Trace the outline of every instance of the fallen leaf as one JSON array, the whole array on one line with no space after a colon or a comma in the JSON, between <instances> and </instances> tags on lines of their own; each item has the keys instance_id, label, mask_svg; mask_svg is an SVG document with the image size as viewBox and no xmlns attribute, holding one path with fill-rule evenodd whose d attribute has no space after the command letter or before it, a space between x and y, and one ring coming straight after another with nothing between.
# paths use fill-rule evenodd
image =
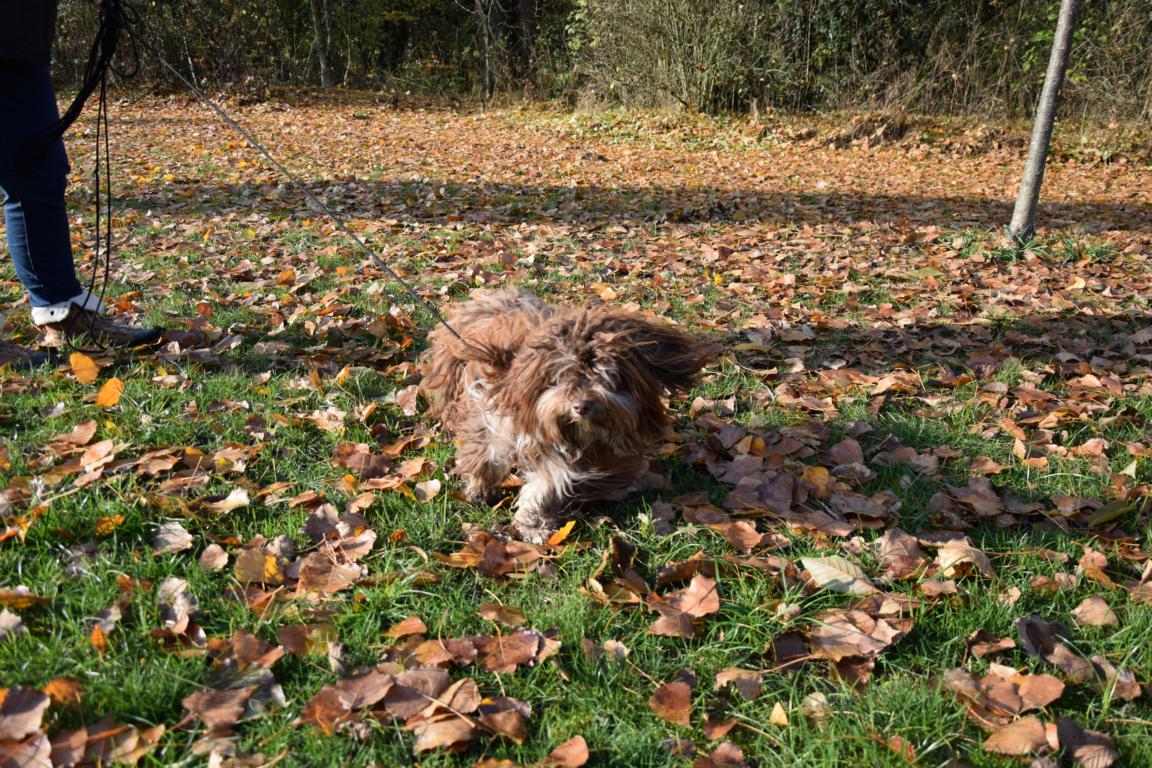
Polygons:
<instances>
[{"instance_id":1,"label":"fallen leaf","mask_svg":"<svg viewBox=\"0 0 1152 768\"><path fill-rule=\"evenodd\" d=\"M100 367L92 358L80 352L72 352L69 357L69 362L72 373L80 384L90 384L98 380Z\"/></svg>"},{"instance_id":2,"label":"fallen leaf","mask_svg":"<svg viewBox=\"0 0 1152 768\"><path fill-rule=\"evenodd\" d=\"M387 638L401 638L410 635L419 635L427 632L427 626L419 617L413 615L394 625L384 632L383 636Z\"/></svg>"},{"instance_id":3,"label":"fallen leaf","mask_svg":"<svg viewBox=\"0 0 1152 768\"><path fill-rule=\"evenodd\" d=\"M429 502L436 497L441 488L441 484L439 480L435 479L430 480L418 483L414 486L413 491L417 500L423 503Z\"/></svg>"},{"instance_id":4,"label":"fallen leaf","mask_svg":"<svg viewBox=\"0 0 1152 768\"><path fill-rule=\"evenodd\" d=\"M543 766L555 766L559 768L579 768L587 763L589 756L589 751L586 741L583 736L576 736L563 742L552 750L541 764Z\"/></svg>"},{"instance_id":5,"label":"fallen leaf","mask_svg":"<svg viewBox=\"0 0 1152 768\"><path fill-rule=\"evenodd\" d=\"M225 513L243 507L248 506L250 502L248 491L242 487L236 487L226 497L209 503L203 504L205 508L217 513Z\"/></svg>"},{"instance_id":6,"label":"fallen leaf","mask_svg":"<svg viewBox=\"0 0 1152 768\"><path fill-rule=\"evenodd\" d=\"M220 545L213 543L208 545L198 558L198 564L202 569L210 571L218 570L224 568L228 562L228 554Z\"/></svg>"},{"instance_id":7,"label":"fallen leaf","mask_svg":"<svg viewBox=\"0 0 1152 768\"><path fill-rule=\"evenodd\" d=\"M762 689L762 674L754 670L749 670L732 667L728 667L718 672L715 685L715 690L730 686L738 690L741 696L746 700L751 701L759 695Z\"/></svg>"},{"instance_id":8,"label":"fallen leaf","mask_svg":"<svg viewBox=\"0 0 1152 768\"><path fill-rule=\"evenodd\" d=\"M98 391L95 402L97 407L105 409L110 409L114 407L118 404L125 389L125 385L119 378L113 377L105 382Z\"/></svg>"},{"instance_id":9,"label":"fallen leaf","mask_svg":"<svg viewBox=\"0 0 1152 768\"><path fill-rule=\"evenodd\" d=\"M659 685L649 701L649 707L658 716L674 724L688 727L691 723L691 700L692 690L688 683L680 681L675 681Z\"/></svg>"},{"instance_id":10,"label":"fallen leaf","mask_svg":"<svg viewBox=\"0 0 1152 768\"><path fill-rule=\"evenodd\" d=\"M230 690L221 690L205 689L185 697L182 703L186 710L204 723L210 732L223 732L232 728L245 713L248 702L259 686L252 685Z\"/></svg>"},{"instance_id":11,"label":"fallen leaf","mask_svg":"<svg viewBox=\"0 0 1152 768\"><path fill-rule=\"evenodd\" d=\"M688 587L662 597L653 593L649 595L647 605L649 610L660 614L661 618L654 622L648 631L654 634L690 638L695 636L694 623L696 619L719 611L720 605L716 582L708 577L698 574L692 578Z\"/></svg>"},{"instance_id":12,"label":"fallen leaf","mask_svg":"<svg viewBox=\"0 0 1152 768\"><path fill-rule=\"evenodd\" d=\"M0 705L0 741L20 741L40 731L43 717L51 702L50 697L37 689L17 685L8 689Z\"/></svg>"},{"instance_id":13,"label":"fallen leaf","mask_svg":"<svg viewBox=\"0 0 1152 768\"><path fill-rule=\"evenodd\" d=\"M162 524L154 535L152 541L153 551L155 555L184 551L192 547L193 539L190 533L177 521L170 521Z\"/></svg>"},{"instance_id":14,"label":"fallen leaf","mask_svg":"<svg viewBox=\"0 0 1152 768\"><path fill-rule=\"evenodd\" d=\"M63 706L80 704L82 699L79 683L75 678L67 677L58 677L48 682L41 690L50 697L54 705Z\"/></svg>"},{"instance_id":15,"label":"fallen leaf","mask_svg":"<svg viewBox=\"0 0 1152 768\"><path fill-rule=\"evenodd\" d=\"M1084 768L1109 768L1119 760L1119 754L1111 737L1103 733L1084 729L1068 717L1062 717L1057 723L1057 735L1062 751L1073 759L1075 765Z\"/></svg>"},{"instance_id":16,"label":"fallen leaf","mask_svg":"<svg viewBox=\"0 0 1152 768\"><path fill-rule=\"evenodd\" d=\"M801 562L817 586L824 587L833 591L859 595L875 594L879 591L871 582L862 568L843 557L836 556L826 557L802 557Z\"/></svg>"},{"instance_id":17,"label":"fallen leaf","mask_svg":"<svg viewBox=\"0 0 1152 768\"><path fill-rule=\"evenodd\" d=\"M1110 607L1105 599L1099 596L1090 596L1082 601L1071 613L1079 624L1093 626L1119 626L1119 619Z\"/></svg>"},{"instance_id":18,"label":"fallen leaf","mask_svg":"<svg viewBox=\"0 0 1152 768\"><path fill-rule=\"evenodd\" d=\"M526 624L527 620L523 613L517 609L512 607L483 601L476 612L480 617L509 628L515 628Z\"/></svg>"},{"instance_id":19,"label":"fallen leaf","mask_svg":"<svg viewBox=\"0 0 1152 768\"><path fill-rule=\"evenodd\" d=\"M1048 745L1044 724L1036 716L1026 716L991 734L984 742L984 749L998 754L1015 755L1023 755L1044 750Z\"/></svg>"},{"instance_id":20,"label":"fallen leaf","mask_svg":"<svg viewBox=\"0 0 1152 768\"><path fill-rule=\"evenodd\" d=\"M19 635L24 634L27 630L19 615L11 612L6 609L0 609L0 642L13 638Z\"/></svg>"}]
</instances>

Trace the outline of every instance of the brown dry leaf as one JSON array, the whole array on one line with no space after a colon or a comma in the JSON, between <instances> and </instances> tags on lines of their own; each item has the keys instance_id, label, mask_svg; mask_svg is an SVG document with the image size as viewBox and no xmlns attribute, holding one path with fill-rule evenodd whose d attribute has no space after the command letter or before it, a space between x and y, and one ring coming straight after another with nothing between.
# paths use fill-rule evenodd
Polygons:
<instances>
[{"instance_id":1,"label":"brown dry leaf","mask_svg":"<svg viewBox=\"0 0 1152 768\"><path fill-rule=\"evenodd\" d=\"M462 751L478 739L481 733L474 722L451 713L445 713L433 719L423 720L414 724L410 723L406 726L414 732L416 737L412 748L413 754L436 749L441 749L452 752Z\"/></svg>"},{"instance_id":2,"label":"brown dry leaf","mask_svg":"<svg viewBox=\"0 0 1152 768\"><path fill-rule=\"evenodd\" d=\"M967 575L971 573L978 573L988 578L995 578L995 572L989 559L985 553L971 545L967 538L948 541L939 547L936 560L941 572L945 577L952 578Z\"/></svg>"},{"instance_id":3,"label":"brown dry leaf","mask_svg":"<svg viewBox=\"0 0 1152 768\"><path fill-rule=\"evenodd\" d=\"M69 357L69 362L72 373L80 384L86 385L95 382L99 376L100 366L90 357L80 352L72 352Z\"/></svg>"},{"instance_id":4,"label":"brown dry leaf","mask_svg":"<svg viewBox=\"0 0 1152 768\"><path fill-rule=\"evenodd\" d=\"M116 406L119 402L125 390L125 385L119 378L113 377L104 383L99 390L96 397L95 404L98 408L110 409Z\"/></svg>"},{"instance_id":5,"label":"brown dry leaf","mask_svg":"<svg viewBox=\"0 0 1152 768\"><path fill-rule=\"evenodd\" d=\"M330 594L343 590L364 577L366 570L364 566L353 563L341 563L328 552L316 551L299 560L299 579L297 590L299 594L314 592Z\"/></svg>"},{"instance_id":6,"label":"brown dry leaf","mask_svg":"<svg viewBox=\"0 0 1152 768\"><path fill-rule=\"evenodd\" d=\"M333 735L339 727L353 718L352 705L353 699L351 695L343 692L334 686L325 686L306 704L297 721L302 724L309 724L314 726L326 735Z\"/></svg>"},{"instance_id":7,"label":"brown dry leaf","mask_svg":"<svg viewBox=\"0 0 1152 768\"><path fill-rule=\"evenodd\" d=\"M159 527L152 539L153 555L179 552L191 548L193 544L193 539L191 535L179 521L168 521Z\"/></svg>"},{"instance_id":8,"label":"brown dry leaf","mask_svg":"<svg viewBox=\"0 0 1152 768\"><path fill-rule=\"evenodd\" d=\"M47 736L42 733L37 733L24 741L0 741L0 765L4 768L50 768L54 765L60 765L52 760L53 751L52 746Z\"/></svg>"},{"instance_id":9,"label":"brown dry leaf","mask_svg":"<svg viewBox=\"0 0 1152 768\"><path fill-rule=\"evenodd\" d=\"M997 654L1015 648L1017 643L1010 637L1001 637L982 629L976 631L969 635L965 642L967 648L974 656L981 658Z\"/></svg>"},{"instance_id":10,"label":"brown dry leaf","mask_svg":"<svg viewBox=\"0 0 1152 768\"><path fill-rule=\"evenodd\" d=\"M12 638L25 633L27 629L19 615L8 611L7 609L0 609L0 642L4 642L7 639Z\"/></svg>"},{"instance_id":11,"label":"brown dry leaf","mask_svg":"<svg viewBox=\"0 0 1152 768\"><path fill-rule=\"evenodd\" d=\"M1034 615L1017 620L1017 627L1022 647L1030 654L1039 657L1061 669L1073 683L1089 683L1099 690L1110 689L1115 696L1127 700L1140 697L1143 691L1131 671L1118 668L1104 657L1095 656L1090 660L1078 654L1065 642L1070 636L1069 630L1058 622L1049 622Z\"/></svg>"},{"instance_id":12,"label":"brown dry leaf","mask_svg":"<svg viewBox=\"0 0 1152 768\"><path fill-rule=\"evenodd\" d=\"M423 503L429 502L437 496L441 488L441 482L436 479L426 481L415 484L413 491L417 500Z\"/></svg>"},{"instance_id":13,"label":"brown dry leaf","mask_svg":"<svg viewBox=\"0 0 1152 768\"><path fill-rule=\"evenodd\" d=\"M197 609L197 602L190 592L187 581L173 577L164 580L158 588L157 593L160 615L166 629L176 635L183 634L188 628Z\"/></svg>"},{"instance_id":14,"label":"brown dry leaf","mask_svg":"<svg viewBox=\"0 0 1152 768\"><path fill-rule=\"evenodd\" d=\"M829 556L827 557L802 557L801 562L815 584L833 591L858 595L874 594L879 591L871 582L861 567L841 556Z\"/></svg>"},{"instance_id":15,"label":"brown dry leaf","mask_svg":"<svg viewBox=\"0 0 1152 768\"><path fill-rule=\"evenodd\" d=\"M761 693L763 680L762 675L759 671L729 667L718 672L715 685L715 690L730 686L738 690L741 696L746 700L750 701L754 699Z\"/></svg>"},{"instance_id":16,"label":"brown dry leaf","mask_svg":"<svg viewBox=\"0 0 1152 768\"><path fill-rule=\"evenodd\" d=\"M229 557L226 551L218 544L212 543L202 552L198 560L198 564L202 569L210 571L223 569L227 564Z\"/></svg>"},{"instance_id":17,"label":"brown dry leaf","mask_svg":"<svg viewBox=\"0 0 1152 768\"><path fill-rule=\"evenodd\" d=\"M563 768L579 768L587 763L590 755L586 741L583 736L575 736L562 743L552 750L540 766Z\"/></svg>"},{"instance_id":18,"label":"brown dry leaf","mask_svg":"<svg viewBox=\"0 0 1152 768\"><path fill-rule=\"evenodd\" d=\"M326 653L329 644L338 640L338 636L334 625L326 623L284 626L278 629L277 638L288 652L300 657L322 655Z\"/></svg>"},{"instance_id":19,"label":"brown dry leaf","mask_svg":"<svg viewBox=\"0 0 1152 768\"><path fill-rule=\"evenodd\" d=\"M417 616L413 615L392 626L388 630L383 633L383 637L396 639L411 635L421 635L427 632L427 625Z\"/></svg>"},{"instance_id":20,"label":"brown dry leaf","mask_svg":"<svg viewBox=\"0 0 1152 768\"><path fill-rule=\"evenodd\" d=\"M478 721L491 731L494 735L511 740L517 744L523 744L528 735L528 721L532 712L531 705L524 701L508 697L499 697L491 700L486 699L478 703L476 710ZM453 706L456 711L469 711L459 707Z\"/></svg>"},{"instance_id":21,"label":"brown dry leaf","mask_svg":"<svg viewBox=\"0 0 1152 768\"><path fill-rule=\"evenodd\" d=\"M519 665L537 665L559 650L559 642L533 629L521 629L505 635L475 638L474 642L477 652L477 663L489 671L501 673L513 673Z\"/></svg>"},{"instance_id":22,"label":"brown dry leaf","mask_svg":"<svg viewBox=\"0 0 1152 768\"><path fill-rule=\"evenodd\" d=\"M923 571L927 558L915 537L898 528L894 528L887 531L871 545L887 576L894 579L917 578Z\"/></svg>"},{"instance_id":23,"label":"brown dry leaf","mask_svg":"<svg viewBox=\"0 0 1152 768\"><path fill-rule=\"evenodd\" d=\"M205 689L187 696L182 702L185 709L204 723L210 733L228 731L244 714L249 700L259 687L256 684L232 690L223 690Z\"/></svg>"},{"instance_id":24,"label":"brown dry leaf","mask_svg":"<svg viewBox=\"0 0 1152 768\"><path fill-rule=\"evenodd\" d=\"M649 628L649 632L660 635L690 638L695 636L694 620L719 611L720 605L717 583L712 579L697 573L692 579L688 587L671 593L662 597L652 593L648 596L647 605L650 611L658 613L662 616Z\"/></svg>"},{"instance_id":25,"label":"brown dry leaf","mask_svg":"<svg viewBox=\"0 0 1152 768\"><path fill-rule=\"evenodd\" d=\"M729 741L725 741L718 745L711 754L697 759L693 763L693 768L743 768L746 764L743 752L737 745Z\"/></svg>"},{"instance_id":26,"label":"brown dry leaf","mask_svg":"<svg viewBox=\"0 0 1152 768\"><path fill-rule=\"evenodd\" d=\"M1086 598L1071 612L1077 623L1092 626L1119 626L1119 619L1102 596L1091 596Z\"/></svg>"},{"instance_id":27,"label":"brown dry leaf","mask_svg":"<svg viewBox=\"0 0 1152 768\"><path fill-rule=\"evenodd\" d=\"M1048 743L1043 722L1035 716L1027 716L1015 721L990 735L984 743L984 749L991 752L1009 755L1023 755L1044 750L1048 747Z\"/></svg>"},{"instance_id":28,"label":"brown dry leaf","mask_svg":"<svg viewBox=\"0 0 1152 768\"><path fill-rule=\"evenodd\" d=\"M893 625L884 619L876 618L861 610L827 609L814 614L813 620L815 624L810 637L812 655L836 662L851 656L872 658L907 635L907 630Z\"/></svg>"},{"instance_id":29,"label":"brown dry leaf","mask_svg":"<svg viewBox=\"0 0 1152 768\"><path fill-rule=\"evenodd\" d=\"M476 614L485 619L509 628L514 628L522 626L527 623L527 619L521 611L513 607L495 604L490 602L482 602Z\"/></svg>"},{"instance_id":30,"label":"brown dry leaf","mask_svg":"<svg viewBox=\"0 0 1152 768\"><path fill-rule=\"evenodd\" d=\"M1057 734L1061 749L1074 760L1074 765L1080 768L1109 768L1119 761L1119 754L1111 737L1103 733L1084 729L1068 717L1063 717L1057 723Z\"/></svg>"},{"instance_id":31,"label":"brown dry leaf","mask_svg":"<svg viewBox=\"0 0 1152 768\"><path fill-rule=\"evenodd\" d=\"M243 487L236 487L226 497L204 504L204 507L214 512L222 514L249 505L250 501L249 495L247 489Z\"/></svg>"},{"instance_id":32,"label":"brown dry leaf","mask_svg":"<svg viewBox=\"0 0 1152 768\"><path fill-rule=\"evenodd\" d=\"M692 689L688 683L681 681L675 681L659 685L649 701L649 707L658 716L674 724L688 727L691 723L691 703Z\"/></svg>"},{"instance_id":33,"label":"brown dry leaf","mask_svg":"<svg viewBox=\"0 0 1152 768\"><path fill-rule=\"evenodd\" d=\"M40 731L43 717L51 702L50 697L38 689L17 685L7 690L0 704L0 741L20 741Z\"/></svg>"}]
</instances>

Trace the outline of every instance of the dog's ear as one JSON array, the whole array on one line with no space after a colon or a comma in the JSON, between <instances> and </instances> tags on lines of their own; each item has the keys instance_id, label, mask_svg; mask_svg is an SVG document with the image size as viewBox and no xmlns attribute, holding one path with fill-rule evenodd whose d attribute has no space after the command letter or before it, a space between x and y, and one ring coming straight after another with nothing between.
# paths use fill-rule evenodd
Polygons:
<instances>
[{"instance_id":1,"label":"dog's ear","mask_svg":"<svg viewBox=\"0 0 1152 768\"><path fill-rule=\"evenodd\" d=\"M616 318L615 326L621 340L644 367L669 392L684 392L692 387L700 370L715 360L720 350L719 345L701 341L671 325L635 315Z\"/></svg>"},{"instance_id":2,"label":"dog's ear","mask_svg":"<svg viewBox=\"0 0 1152 768\"><path fill-rule=\"evenodd\" d=\"M458 353L461 359L478 362L490 368L493 375L498 375L506 371L510 366L515 355L515 350L500 345L488 342L482 342L475 339L462 340L458 345Z\"/></svg>"},{"instance_id":3,"label":"dog's ear","mask_svg":"<svg viewBox=\"0 0 1152 768\"><path fill-rule=\"evenodd\" d=\"M461 393L464 371L470 364L477 363L483 368L485 378L494 379L503 375L511 364L514 354L513 350L495 345L485 344L473 339L463 339L450 334L445 329L437 328L430 335L431 347L423 357L421 367L422 379L420 387L430 404L430 413L435 416L450 416Z\"/></svg>"}]
</instances>

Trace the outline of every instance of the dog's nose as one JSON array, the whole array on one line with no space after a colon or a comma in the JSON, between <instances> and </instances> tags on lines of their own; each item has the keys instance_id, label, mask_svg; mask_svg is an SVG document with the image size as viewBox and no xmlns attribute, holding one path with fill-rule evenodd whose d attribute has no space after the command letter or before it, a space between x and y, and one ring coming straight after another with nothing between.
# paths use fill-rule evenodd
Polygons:
<instances>
[{"instance_id":1,"label":"dog's nose","mask_svg":"<svg viewBox=\"0 0 1152 768\"><path fill-rule=\"evenodd\" d=\"M594 400L588 399L574 404L572 408L574 415L583 417L591 414L595 411L597 404Z\"/></svg>"}]
</instances>

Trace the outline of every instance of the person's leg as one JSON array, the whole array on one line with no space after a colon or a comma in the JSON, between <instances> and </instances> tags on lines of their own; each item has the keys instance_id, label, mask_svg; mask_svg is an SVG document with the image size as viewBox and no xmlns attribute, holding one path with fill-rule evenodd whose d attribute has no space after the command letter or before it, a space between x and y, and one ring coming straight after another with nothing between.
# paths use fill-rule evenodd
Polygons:
<instances>
[{"instance_id":1,"label":"person's leg","mask_svg":"<svg viewBox=\"0 0 1152 768\"><path fill-rule=\"evenodd\" d=\"M58 140L48 147L43 142L59 118L48 68L5 63L0 65L0 113L7 118L0 121L0 188L4 193L4 210L8 246L18 277L27 290L32 308L64 304L84 293L75 273L64 194L69 167L63 142Z\"/></svg>"},{"instance_id":2,"label":"person's leg","mask_svg":"<svg viewBox=\"0 0 1152 768\"><path fill-rule=\"evenodd\" d=\"M116 323L102 315L102 301L83 289L76 276L65 204L65 191L69 166L62 139L45 146L45 140L58 120L58 110L48 68L0 63L0 130L0 188L4 193L4 209L8 243L18 276L28 292L33 323L43 328L45 346L59 346L79 340L120 347L131 347L155 343L162 336L161 328L143 329Z\"/></svg>"}]
</instances>

